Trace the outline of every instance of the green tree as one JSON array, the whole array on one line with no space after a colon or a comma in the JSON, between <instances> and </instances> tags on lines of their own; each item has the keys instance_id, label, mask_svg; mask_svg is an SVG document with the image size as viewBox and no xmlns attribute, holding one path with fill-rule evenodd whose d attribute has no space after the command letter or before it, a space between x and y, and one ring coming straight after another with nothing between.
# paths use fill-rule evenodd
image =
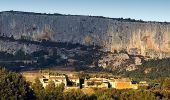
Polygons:
<instances>
[{"instance_id":1,"label":"green tree","mask_svg":"<svg viewBox=\"0 0 170 100\"><path fill-rule=\"evenodd\" d=\"M117 100L120 94L118 90L116 94L116 90L114 89L96 89L95 91L95 95L97 99L98 100L115 100L116 99Z\"/></svg>"},{"instance_id":2,"label":"green tree","mask_svg":"<svg viewBox=\"0 0 170 100\"><path fill-rule=\"evenodd\" d=\"M170 78L166 78L163 83L163 89L168 90L170 90Z\"/></svg>"},{"instance_id":3,"label":"green tree","mask_svg":"<svg viewBox=\"0 0 170 100\"><path fill-rule=\"evenodd\" d=\"M33 82L32 87L36 96L36 99L39 100L44 100L45 98L45 90L43 86L38 78L36 78L34 84Z\"/></svg>"},{"instance_id":4,"label":"green tree","mask_svg":"<svg viewBox=\"0 0 170 100\"><path fill-rule=\"evenodd\" d=\"M59 85L56 87L56 91L57 95L56 93L57 97L57 100L63 100L64 99L63 95L64 89L65 84L63 83Z\"/></svg>"},{"instance_id":5,"label":"green tree","mask_svg":"<svg viewBox=\"0 0 170 100\"><path fill-rule=\"evenodd\" d=\"M55 83L52 81L50 81L48 85L45 87L46 97L47 100L56 100L57 99L55 87Z\"/></svg>"},{"instance_id":6,"label":"green tree","mask_svg":"<svg viewBox=\"0 0 170 100\"><path fill-rule=\"evenodd\" d=\"M64 93L64 99L67 100L87 100L88 98L87 94L86 96L79 88L78 90L72 89L73 90L68 90L68 91Z\"/></svg>"},{"instance_id":7,"label":"green tree","mask_svg":"<svg viewBox=\"0 0 170 100\"><path fill-rule=\"evenodd\" d=\"M21 99L27 99L34 100L35 98L33 91L30 89L29 85L24 79L22 76L22 75L12 72L5 70L7 69L1 68L0 69L0 99L3 100L7 100L16 99L14 100Z\"/></svg>"},{"instance_id":8,"label":"green tree","mask_svg":"<svg viewBox=\"0 0 170 100\"><path fill-rule=\"evenodd\" d=\"M55 86L55 83L52 81L50 81L48 85L47 85L45 89L46 95L46 99L49 100L63 100L63 91L64 89L62 84L58 86Z\"/></svg>"}]
</instances>

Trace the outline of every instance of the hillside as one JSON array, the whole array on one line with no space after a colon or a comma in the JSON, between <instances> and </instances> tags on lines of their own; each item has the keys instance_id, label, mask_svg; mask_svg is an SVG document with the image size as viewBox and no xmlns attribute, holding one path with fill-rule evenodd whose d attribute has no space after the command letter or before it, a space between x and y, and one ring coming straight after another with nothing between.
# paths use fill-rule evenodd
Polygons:
<instances>
[{"instance_id":1,"label":"hillside","mask_svg":"<svg viewBox=\"0 0 170 100\"><path fill-rule=\"evenodd\" d=\"M150 77L150 78L162 76L168 76L169 70L164 70L169 67L168 58L170 55L170 23L164 22L147 22L140 20L127 19L119 18L107 18L99 16L89 16L73 15L51 14L46 14L27 12L9 11L4 12L0 12L0 65L8 68L9 69L20 71L23 70L32 70L46 68L65 68L67 69L72 68L77 71L97 71L97 72L101 71L112 72L116 75L123 75L133 77ZM155 63L152 65L147 65L151 62ZM162 63L156 63L162 61ZM159 59L155 61L155 59Z\"/></svg>"}]
</instances>

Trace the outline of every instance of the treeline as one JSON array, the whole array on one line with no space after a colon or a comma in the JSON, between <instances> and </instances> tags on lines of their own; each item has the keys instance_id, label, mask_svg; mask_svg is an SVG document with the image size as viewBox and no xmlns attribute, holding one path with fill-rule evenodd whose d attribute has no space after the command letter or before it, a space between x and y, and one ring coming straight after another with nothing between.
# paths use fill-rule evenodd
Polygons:
<instances>
[{"instance_id":1,"label":"treeline","mask_svg":"<svg viewBox=\"0 0 170 100\"><path fill-rule=\"evenodd\" d=\"M111 18L102 16L98 16L84 15L77 15L63 14L56 13L52 14L48 13L39 13L31 12L27 12L15 11L12 10L8 11L0 12L0 14L3 13L11 13L16 14L31 15L38 15L53 16L72 16L85 17L100 18L105 19L109 19L116 20L124 22L124 21L127 22L133 22L148 23L154 23L165 24L169 24L169 22L164 22L150 21L144 21L140 19L140 20L133 19L129 18Z\"/></svg>"},{"instance_id":2,"label":"treeline","mask_svg":"<svg viewBox=\"0 0 170 100\"><path fill-rule=\"evenodd\" d=\"M0 99L5 100L52 100L169 100L170 98L170 91L169 93L170 87L170 78L167 78L162 81L163 87L161 88L155 88L154 86L150 87L141 87L140 89L136 90L126 90L106 89L93 89L93 93L89 94L79 89L75 90L66 90L64 89L64 85L62 84L58 86L55 86L54 82L51 82L44 88L40 81L37 78L34 83L27 83L23 77L21 75L14 72L8 71L6 69L2 68L0 68ZM92 92L90 90L86 92Z\"/></svg>"}]
</instances>

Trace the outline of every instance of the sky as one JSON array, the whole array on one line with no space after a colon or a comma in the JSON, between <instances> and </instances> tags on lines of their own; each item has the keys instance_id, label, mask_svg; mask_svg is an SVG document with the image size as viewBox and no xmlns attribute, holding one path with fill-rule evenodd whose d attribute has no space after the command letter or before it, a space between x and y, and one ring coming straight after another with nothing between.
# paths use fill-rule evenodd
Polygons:
<instances>
[{"instance_id":1,"label":"sky","mask_svg":"<svg viewBox=\"0 0 170 100\"><path fill-rule=\"evenodd\" d=\"M63 14L82 15L101 16L115 18L128 18L137 19L137 20L141 19L145 21L153 21L170 22L170 0L0 0L0 11L7 11L11 10L18 11L32 12L45 13L59 13Z\"/></svg>"}]
</instances>

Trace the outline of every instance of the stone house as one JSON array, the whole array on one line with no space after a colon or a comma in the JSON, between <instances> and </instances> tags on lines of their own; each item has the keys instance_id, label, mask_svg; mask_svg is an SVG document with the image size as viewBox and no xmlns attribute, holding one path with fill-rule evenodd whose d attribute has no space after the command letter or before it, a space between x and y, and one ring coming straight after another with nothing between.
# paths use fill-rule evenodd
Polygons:
<instances>
[{"instance_id":1,"label":"stone house","mask_svg":"<svg viewBox=\"0 0 170 100\"><path fill-rule=\"evenodd\" d=\"M109 83L107 79L103 78L92 78L88 79L85 79L84 82L84 87L87 88L108 88L109 87Z\"/></svg>"},{"instance_id":2,"label":"stone house","mask_svg":"<svg viewBox=\"0 0 170 100\"><path fill-rule=\"evenodd\" d=\"M119 78L117 79L113 78L109 80L109 82L111 86L111 88L120 89L138 89L138 85L136 84L132 84L132 81L128 78Z\"/></svg>"},{"instance_id":3,"label":"stone house","mask_svg":"<svg viewBox=\"0 0 170 100\"><path fill-rule=\"evenodd\" d=\"M61 76L54 76L44 77L44 76L41 78L39 78L41 83L42 83L44 88L45 87L48 85L49 81L53 81L55 84L57 86L63 83L66 87L67 85L66 77L63 75L59 75Z\"/></svg>"},{"instance_id":4,"label":"stone house","mask_svg":"<svg viewBox=\"0 0 170 100\"><path fill-rule=\"evenodd\" d=\"M48 85L49 79L44 77L40 77L42 78L39 78L40 82L42 83L43 87L46 87Z\"/></svg>"}]
</instances>

